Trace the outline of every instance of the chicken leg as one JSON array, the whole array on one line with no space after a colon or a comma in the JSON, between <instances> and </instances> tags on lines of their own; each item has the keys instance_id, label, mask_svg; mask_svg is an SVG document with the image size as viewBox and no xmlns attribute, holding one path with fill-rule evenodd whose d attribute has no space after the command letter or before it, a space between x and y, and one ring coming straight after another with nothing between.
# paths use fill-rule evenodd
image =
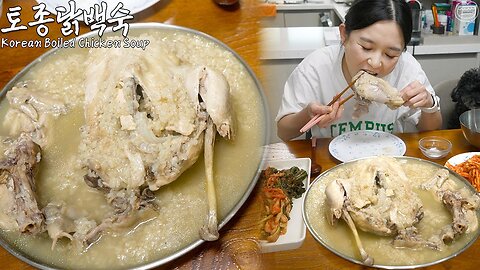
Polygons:
<instances>
[{"instance_id":1,"label":"chicken leg","mask_svg":"<svg viewBox=\"0 0 480 270\"><path fill-rule=\"evenodd\" d=\"M204 149L205 167L207 185L208 213L206 219L206 223L202 227L200 231L200 235L202 239L209 241L213 241L218 239L219 235L218 231L217 218L217 207L215 186L213 176L213 152L216 132L214 128L213 120L209 117L207 121L207 127L205 131Z\"/></svg>"},{"instance_id":2,"label":"chicken leg","mask_svg":"<svg viewBox=\"0 0 480 270\"><path fill-rule=\"evenodd\" d=\"M391 109L396 109L403 105L404 101L401 96L398 90L390 85L388 82L363 71L361 71L354 76L353 80L357 80L356 81L353 88L356 95L360 98L367 101L373 101L385 104Z\"/></svg>"},{"instance_id":3,"label":"chicken leg","mask_svg":"<svg viewBox=\"0 0 480 270\"><path fill-rule=\"evenodd\" d=\"M358 249L360 253L364 264L369 266L373 265L374 259L368 255L368 254L364 249L360 239L354 223L347 210L344 207L342 215L344 219L348 225L354 235L357 246Z\"/></svg>"}]
</instances>

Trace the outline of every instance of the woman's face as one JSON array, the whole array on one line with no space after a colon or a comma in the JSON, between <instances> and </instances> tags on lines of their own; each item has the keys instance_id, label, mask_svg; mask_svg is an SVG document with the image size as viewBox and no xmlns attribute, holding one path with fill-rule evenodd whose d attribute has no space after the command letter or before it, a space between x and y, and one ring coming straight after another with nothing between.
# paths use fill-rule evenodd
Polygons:
<instances>
[{"instance_id":1,"label":"woman's face","mask_svg":"<svg viewBox=\"0 0 480 270\"><path fill-rule=\"evenodd\" d=\"M404 48L404 41L401 29L396 22L386 20L377 22L365 28L351 31L350 35L347 36L344 25L340 25L340 31L342 42L345 48L345 54L342 63L342 67L346 80L350 81L353 76L361 70L367 71L380 77L384 77L393 70Z\"/></svg>"}]
</instances>

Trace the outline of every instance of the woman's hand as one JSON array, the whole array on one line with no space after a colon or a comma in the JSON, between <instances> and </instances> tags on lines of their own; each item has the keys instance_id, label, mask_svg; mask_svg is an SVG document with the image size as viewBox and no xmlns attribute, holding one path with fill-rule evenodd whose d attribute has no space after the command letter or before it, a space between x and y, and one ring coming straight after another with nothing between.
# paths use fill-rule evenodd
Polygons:
<instances>
[{"instance_id":1,"label":"woman's hand","mask_svg":"<svg viewBox=\"0 0 480 270\"><path fill-rule=\"evenodd\" d=\"M432 96L420 82L414 81L408 85L400 91L402 96L405 101L404 105L413 108L430 108L434 106L434 101ZM422 110L417 127L418 131L426 131L431 130L440 129L442 125L442 117L439 111L437 111L430 113L425 113L424 114Z\"/></svg>"},{"instance_id":2,"label":"woman's hand","mask_svg":"<svg viewBox=\"0 0 480 270\"><path fill-rule=\"evenodd\" d=\"M434 102L430 93L426 89L424 85L417 81L414 81L408 85L400 91L402 97L405 101L404 106L407 106L411 108L429 108L433 106Z\"/></svg>"},{"instance_id":3,"label":"woman's hand","mask_svg":"<svg viewBox=\"0 0 480 270\"><path fill-rule=\"evenodd\" d=\"M342 116L343 110L343 106L339 106L339 101L337 101L331 106L327 106L323 105L313 102L307 105L307 111L310 117L311 118L318 114L320 114L322 119L316 125L322 128L327 126L332 122L338 119Z\"/></svg>"},{"instance_id":4,"label":"woman's hand","mask_svg":"<svg viewBox=\"0 0 480 270\"><path fill-rule=\"evenodd\" d=\"M316 125L322 128L328 126L332 122L338 119L342 116L343 106L339 106L341 101L337 101L331 106L322 105L318 103L314 102L310 103L306 106L299 112L286 115L277 122L277 133L278 137L284 141L288 141L301 135L300 129L316 115L319 114L321 115L320 120Z\"/></svg>"}]
</instances>

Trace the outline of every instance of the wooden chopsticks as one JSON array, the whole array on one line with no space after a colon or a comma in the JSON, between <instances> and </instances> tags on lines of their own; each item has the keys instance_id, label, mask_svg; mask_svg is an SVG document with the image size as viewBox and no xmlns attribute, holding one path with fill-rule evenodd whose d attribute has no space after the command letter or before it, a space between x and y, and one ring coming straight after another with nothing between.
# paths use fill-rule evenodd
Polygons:
<instances>
[{"instance_id":1,"label":"wooden chopsticks","mask_svg":"<svg viewBox=\"0 0 480 270\"><path fill-rule=\"evenodd\" d=\"M300 132L303 133L307 131L319 122L326 117L326 114L322 115L317 114L306 124L300 129ZM338 94L334 96L334 98L327 105L327 106L331 106L338 100L339 100L342 95L355 84L355 82L365 73L363 73L354 80L352 80L350 84ZM355 95L353 93L339 103L340 106L350 99Z\"/></svg>"}]
</instances>

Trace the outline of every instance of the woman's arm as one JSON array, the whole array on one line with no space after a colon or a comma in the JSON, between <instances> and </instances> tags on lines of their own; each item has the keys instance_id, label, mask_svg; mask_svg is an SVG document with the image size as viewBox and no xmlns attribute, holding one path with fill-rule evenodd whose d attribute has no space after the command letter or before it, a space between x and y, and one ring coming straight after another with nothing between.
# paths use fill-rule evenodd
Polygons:
<instances>
[{"instance_id":1,"label":"woman's arm","mask_svg":"<svg viewBox=\"0 0 480 270\"><path fill-rule=\"evenodd\" d=\"M440 111L436 111L438 112L430 113L422 112L419 121L417 125L417 127L419 131L423 131L436 130L441 128L443 122L442 117Z\"/></svg>"},{"instance_id":2,"label":"woman's arm","mask_svg":"<svg viewBox=\"0 0 480 270\"><path fill-rule=\"evenodd\" d=\"M277 123L277 134L280 139L284 141L288 141L292 139L301 135L300 130L307 122L311 119L307 112L307 106L301 112L286 115L280 119Z\"/></svg>"},{"instance_id":3,"label":"woman's arm","mask_svg":"<svg viewBox=\"0 0 480 270\"><path fill-rule=\"evenodd\" d=\"M441 113L439 109L439 100L437 96L436 100L433 95L431 95L432 105L426 109L424 108L420 109L422 110L420 117L419 122L417 125L418 130L421 131L425 131L439 129L441 128L443 121Z\"/></svg>"}]
</instances>

